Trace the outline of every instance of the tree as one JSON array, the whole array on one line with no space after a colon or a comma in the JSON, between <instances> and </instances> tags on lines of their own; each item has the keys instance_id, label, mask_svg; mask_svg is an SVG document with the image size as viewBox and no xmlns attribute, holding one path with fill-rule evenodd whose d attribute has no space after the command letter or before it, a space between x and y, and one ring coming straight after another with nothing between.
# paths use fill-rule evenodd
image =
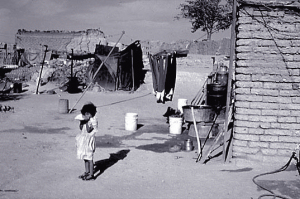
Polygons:
<instances>
[{"instance_id":1,"label":"tree","mask_svg":"<svg viewBox=\"0 0 300 199\"><path fill-rule=\"evenodd\" d=\"M220 4L222 0L187 0L184 4L180 4L179 8L182 12L174 18L178 19L183 18L189 19L192 25L192 32L194 33L199 29L207 33L207 40L211 40L212 34L220 30L224 30L229 28L231 24L232 20L232 0L227 0L225 4Z\"/></svg>"}]
</instances>

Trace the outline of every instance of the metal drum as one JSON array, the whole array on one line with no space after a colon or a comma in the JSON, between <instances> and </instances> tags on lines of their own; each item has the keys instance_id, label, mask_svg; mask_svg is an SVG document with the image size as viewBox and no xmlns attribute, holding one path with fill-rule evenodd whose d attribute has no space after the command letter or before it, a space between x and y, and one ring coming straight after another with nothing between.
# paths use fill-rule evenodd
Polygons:
<instances>
[{"instance_id":1,"label":"metal drum","mask_svg":"<svg viewBox=\"0 0 300 199\"><path fill-rule=\"evenodd\" d=\"M186 105L188 106L183 106L183 112L184 120L187 122L193 122L193 117L191 109L191 107L193 107L194 117L196 122L212 122L214 117L215 113L211 106L203 105L199 106L191 105Z\"/></svg>"},{"instance_id":2,"label":"metal drum","mask_svg":"<svg viewBox=\"0 0 300 199\"><path fill-rule=\"evenodd\" d=\"M21 93L22 91L22 83L14 83L13 86L13 92L16 93Z\"/></svg>"},{"instance_id":3,"label":"metal drum","mask_svg":"<svg viewBox=\"0 0 300 199\"><path fill-rule=\"evenodd\" d=\"M212 84L207 84L207 105L209 105L215 107L221 107L226 105L227 89L227 85L223 85L214 83Z\"/></svg>"},{"instance_id":4,"label":"metal drum","mask_svg":"<svg viewBox=\"0 0 300 199\"><path fill-rule=\"evenodd\" d=\"M221 107L226 106L226 95L207 95L207 104L214 107Z\"/></svg>"}]
</instances>

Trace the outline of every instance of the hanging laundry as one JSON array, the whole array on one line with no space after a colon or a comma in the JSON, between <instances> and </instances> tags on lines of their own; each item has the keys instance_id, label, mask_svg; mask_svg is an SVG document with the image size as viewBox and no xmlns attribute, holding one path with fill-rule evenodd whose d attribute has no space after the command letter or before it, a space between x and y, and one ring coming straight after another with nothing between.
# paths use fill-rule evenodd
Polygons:
<instances>
[{"instance_id":1,"label":"hanging laundry","mask_svg":"<svg viewBox=\"0 0 300 199\"><path fill-rule=\"evenodd\" d=\"M176 78L176 57L180 57L187 56L186 50L184 54L178 54L176 51L170 52L163 51L153 55L150 54L149 57L150 66L152 71L153 89L156 96L157 103L164 103L167 101L172 101L174 93Z\"/></svg>"}]
</instances>

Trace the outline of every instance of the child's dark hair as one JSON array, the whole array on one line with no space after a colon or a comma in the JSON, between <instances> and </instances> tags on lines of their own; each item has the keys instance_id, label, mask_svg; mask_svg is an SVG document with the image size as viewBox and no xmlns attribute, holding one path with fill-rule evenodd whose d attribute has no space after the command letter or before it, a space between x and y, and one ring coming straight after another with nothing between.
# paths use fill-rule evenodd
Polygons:
<instances>
[{"instance_id":1,"label":"child's dark hair","mask_svg":"<svg viewBox=\"0 0 300 199\"><path fill-rule=\"evenodd\" d=\"M94 104L90 103L86 104L82 107L81 111L81 115L82 113L83 115L88 112L89 113L94 117L97 111L96 110L96 106Z\"/></svg>"}]
</instances>

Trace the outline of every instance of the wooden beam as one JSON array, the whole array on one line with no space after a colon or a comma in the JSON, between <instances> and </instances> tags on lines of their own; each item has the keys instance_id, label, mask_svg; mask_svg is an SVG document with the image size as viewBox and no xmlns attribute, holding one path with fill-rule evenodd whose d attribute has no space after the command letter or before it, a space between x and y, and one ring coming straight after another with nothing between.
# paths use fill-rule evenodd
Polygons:
<instances>
[{"instance_id":1,"label":"wooden beam","mask_svg":"<svg viewBox=\"0 0 300 199\"><path fill-rule=\"evenodd\" d=\"M39 92L38 91L41 80L41 77L42 73L45 60L48 46L46 45L44 45L45 48L44 55L41 67L39 74L39 76L37 82L37 86L35 94L39 94Z\"/></svg>"},{"instance_id":2,"label":"wooden beam","mask_svg":"<svg viewBox=\"0 0 300 199\"><path fill-rule=\"evenodd\" d=\"M73 58L74 54L73 53L73 49L70 50L72 50L71 59L71 80L72 82L73 74Z\"/></svg>"},{"instance_id":3,"label":"wooden beam","mask_svg":"<svg viewBox=\"0 0 300 199\"><path fill-rule=\"evenodd\" d=\"M231 131L228 132L228 125L230 121L227 121L232 118L230 117L229 119L229 110L231 103L232 84L233 70L233 62L235 59L235 50L236 34L236 30L235 32L236 26L236 21L237 5L237 1L233 0L232 14L233 20L232 18L231 36L230 55L229 70L228 75L227 94L226 105L225 120L225 124L224 128L225 128L224 132L223 149L223 160L224 162L228 162L231 157L227 157L228 155L228 151L233 149L230 147L229 149L228 144L228 140L232 137L230 133Z\"/></svg>"},{"instance_id":4,"label":"wooden beam","mask_svg":"<svg viewBox=\"0 0 300 199\"><path fill-rule=\"evenodd\" d=\"M132 79L133 83L132 86L132 90L133 92L135 88L135 84L134 71L134 62L133 51L131 48L131 59L132 73Z\"/></svg>"}]
</instances>

